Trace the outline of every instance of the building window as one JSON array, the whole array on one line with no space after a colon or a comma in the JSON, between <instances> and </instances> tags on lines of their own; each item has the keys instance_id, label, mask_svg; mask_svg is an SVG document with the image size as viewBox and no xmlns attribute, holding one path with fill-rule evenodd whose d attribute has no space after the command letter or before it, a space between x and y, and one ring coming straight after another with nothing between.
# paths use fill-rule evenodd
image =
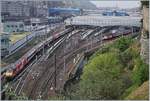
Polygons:
<instances>
[{"instance_id":1,"label":"building window","mask_svg":"<svg viewBox=\"0 0 150 101\"><path fill-rule=\"evenodd\" d=\"M14 27L12 24L11 27Z\"/></svg>"},{"instance_id":2,"label":"building window","mask_svg":"<svg viewBox=\"0 0 150 101\"><path fill-rule=\"evenodd\" d=\"M21 24L18 26L22 28L23 26L23 24Z\"/></svg>"},{"instance_id":3,"label":"building window","mask_svg":"<svg viewBox=\"0 0 150 101\"><path fill-rule=\"evenodd\" d=\"M8 50L5 48L0 49L3 51Z\"/></svg>"},{"instance_id":4,"label":"building window","mask_svg":"<svg viewBox=\"0 0 150 101\"><path fill-rule=\"evenodd\" d=\"M7 27L10 27L8 24Z\"/></svg>"},{"instance_id":5,"label":"building window","mask_svg":"<svg viewBox=\"0 0 150 101\"><path fill-rule=\"evenodd\" d=\"M3 39L1 39L1 42L5 42L5 40Z\"/></svg>"}]
</instances>

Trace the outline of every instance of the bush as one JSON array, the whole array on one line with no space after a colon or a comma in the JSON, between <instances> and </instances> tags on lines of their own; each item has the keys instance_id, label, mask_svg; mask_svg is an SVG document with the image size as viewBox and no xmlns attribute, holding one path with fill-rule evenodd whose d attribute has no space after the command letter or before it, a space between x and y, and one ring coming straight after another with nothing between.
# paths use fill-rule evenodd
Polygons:
<instances>
[{"instance_id":1,"label":"bush","mask_svg":"<svg viewBox=\"0 0 150 101\"><path fill-rule=\"evenodd\" d=\"M110 45L107 45L105 46L94 53L90 58L91 61L94 57L95 57L102 54L109 52L111 47Z\"/></svg>"},{"instance_id":2,"label":"bush","mask_svg":"<svg viewBox=\"0 0 150 101\"><path fill-rule=\"evenodd\" d=\"M130 45L132 42L133 42L131 37L123 37L119 38L119 39L115 41L114 46L116 48L120 50L121 52L126 50Z\"/></svg>"},{"instance_id":3,"label":"bush","mask_svg":"<svg viewBox=\"0 0 150 101\"><path fill-rule=\"evenodd\" d=\"M139 49L140 45L139 47L139 42L135 42L129 46L129 48L122 52L121 51L120 58L120 59L122 63L124 66L125 67L126 67L131 70L133 69L134 65L133 60L138 57L140 57L140 47Z\"/></svg>"},{"instance_id":4,"label":"bush","mask_svg":"<svg viewBox=\"0 0 150 101\"><path fill-rule=\"evenodd\" d=\"M140 57L136 59L135 60L135 64L133 72L132 79L134 83L135 84L140 85L145 81L149 79L149 69L148 64L146 64L142 61Z\"/></svg>"},{"instance_id":5,"label":"bush","mask_svg":"<svg viewBox=\"0 0 150 101\"><path fill-rule=\"evenodd\" d=\"M108 53L102 54L97 56L93 58L89 64L88 63L84 69L83 76L82 74L81 80L79 84L79 91L77 91L78 96L80 96L80 99L117 99L121 94L123 90L123 82L120 78L120 74L122 65L121 66L119 59L118 61L117 54L115 53L110 52Z\"/></svg>"},{"instance_id":6,"label":"bush","mask_svg":"<svg viewBox=\"0 0 150 101\"><path fill-rule=\"evenodd\" d=\"M113 47L112 44L109 44L105 46L94 53L90 58L91 61L94 57L95 57L105 53L112 52L117 53L119 55L118 53L120 53L119 50Z\"/></svg>"}]
</instances>

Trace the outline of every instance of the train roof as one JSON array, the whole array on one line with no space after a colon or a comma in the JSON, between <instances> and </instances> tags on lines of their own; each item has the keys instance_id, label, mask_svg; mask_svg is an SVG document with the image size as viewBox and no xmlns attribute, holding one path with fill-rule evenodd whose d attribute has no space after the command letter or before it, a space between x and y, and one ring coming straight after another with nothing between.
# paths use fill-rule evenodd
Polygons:
<instances>
[{"instance_id":1,"label":"train roof","mask_svg":"<svg viewBox=\"0 0 150 101\"><path fill-rule=\"evenodd\" d=\"M117 25L130 26L139 26L137 27L141 26L141 22L139 21L141 21L141 17L124 16L90 16L86 15L84 16L78 16L66 19L65 21L66 25L87 25L102 26L113 26Z\"/></svg>"}]
</instances>

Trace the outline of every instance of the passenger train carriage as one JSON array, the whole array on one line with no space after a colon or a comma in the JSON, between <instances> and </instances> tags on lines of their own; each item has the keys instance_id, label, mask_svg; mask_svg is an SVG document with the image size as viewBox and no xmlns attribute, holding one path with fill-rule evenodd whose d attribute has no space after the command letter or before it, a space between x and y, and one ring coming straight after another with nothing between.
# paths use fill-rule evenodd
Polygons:
<instances>
[{"instance_id":1,"label":"passenger train carriage","mask_svg":"<svg viewBox=\"0 0 150 101\"><path fill-rule=\"evenodd\" d=\"M26 68L29 63L30 62L31 62L35 55L36 56L42 49L42 48L46 46L52 42L56 39L72 31L74 29L70 28L68 29L67 29L60 33L55 34L47 39L43 42L40 43L34 47L23 56L17 61L11 65L10 64L10 68L5 71L5 72L1 74L1 79L5 78L3 77L9 78L13 78L18 74L24 69Z\"/></svg>"}]
</instances>

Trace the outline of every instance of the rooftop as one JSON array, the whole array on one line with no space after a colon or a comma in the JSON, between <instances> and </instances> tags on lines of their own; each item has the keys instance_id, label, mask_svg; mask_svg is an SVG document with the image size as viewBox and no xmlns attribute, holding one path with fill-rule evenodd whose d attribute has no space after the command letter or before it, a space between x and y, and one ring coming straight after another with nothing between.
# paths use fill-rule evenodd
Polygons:
<instances>
[{"instance_id":1,"label":"rooftop","mask_svg":"<svg viewBox=\"0 0 150 101\"><path fill-rule=\"evenodd\" d=\"M93 15L95 16L89 15L91 16L85 15L87 16L81 16L73 17L69 19L68 19L65 21L67 25L72 25L70 24L75 25L90 25L101 26L105 26L120 25L129 25L136 26L140 26L141 17L124 16L99 16Z\"/></svg>"}]
</instances>

